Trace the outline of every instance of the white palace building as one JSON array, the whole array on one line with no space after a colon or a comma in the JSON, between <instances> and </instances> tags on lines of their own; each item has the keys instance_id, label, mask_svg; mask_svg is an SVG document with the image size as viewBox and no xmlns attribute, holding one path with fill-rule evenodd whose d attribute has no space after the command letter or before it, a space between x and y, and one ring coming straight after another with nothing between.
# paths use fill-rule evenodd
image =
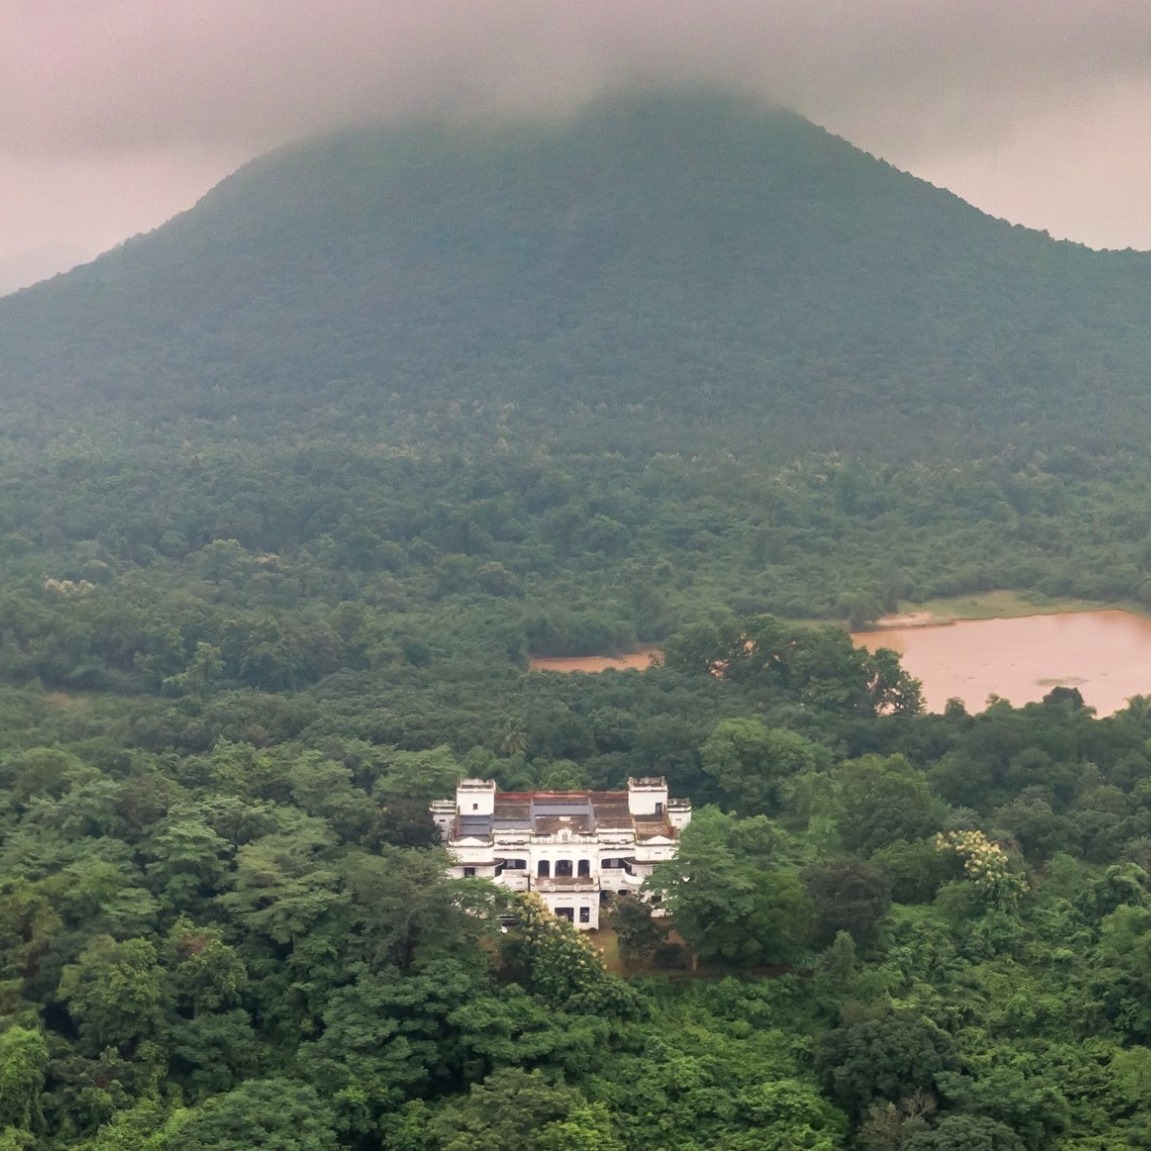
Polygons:
<instances>
[{"instance_id":1,"label":"white palace building","mask_svg":"<svg viewBox=\"0 0 1151 1151\"><path fill-rule=\"evenodd\" d=\"M675 857L679 833L691 819L691 801L669 797L666 779L655 777L629 779L627 791L499 792L493 780L464 779L458 786L455 799L433 802L432 816L455 861L454 877L484 877L512 890L538 892L552 913L587 931L597 929L604 892L635 894L658 862Z\"/></svg>"}]
</instances>

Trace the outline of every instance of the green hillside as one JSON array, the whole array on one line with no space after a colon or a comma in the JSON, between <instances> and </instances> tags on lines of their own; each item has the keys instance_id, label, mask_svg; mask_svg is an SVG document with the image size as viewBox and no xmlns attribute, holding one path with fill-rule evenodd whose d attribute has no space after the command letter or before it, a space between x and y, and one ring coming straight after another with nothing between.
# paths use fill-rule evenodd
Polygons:
<instances>
[{"instance_id":1,"label":"green hillside","mask_svg":"<svg viewBox=\"0 0 1151 1151\"><path fill-rule=\"evenodd\" d=\"M357 131L279 151L247 165L181 217L86 267L0 302L3 396L123 408L162 421L178 413L215 419L239 416L249 430L323 411L332 416L438 417L454 403L489 413L515 403L513 421L525 435L563 432L597 446L679 448L707 445L848 447L1065 442L1137 443L1150 431L1151 255L1095 252L986 217L952 195L905 175L789 113L758 111L722 97L694 94L605 103L562 125Z\"/></svg>"},{"instance_id":2,"label":"green hillside","mask_svg":"<svg viewBox=\"0 0 1151 1151\"><path fill-rule=\"evenodd\" d=\"M246 166L181 217L84 268L0 301L0 578L0 680L151 693L193 668L201 643L221 653L222 683L274 691L318 682L334 672L457 662L520 666L528 654L589 654L657 642L691 622L766 611L789 618L868 619L905 601L1001 589L1151 605L1146 327L1151 255L1093 252L991 219L787 113L764 113L716 96L690 94L607 103L561 125L461 131L428 126L351 133L285 150ZM92 585L84 596L51 599L45 579Z\"/></svg>"}]
</instances>

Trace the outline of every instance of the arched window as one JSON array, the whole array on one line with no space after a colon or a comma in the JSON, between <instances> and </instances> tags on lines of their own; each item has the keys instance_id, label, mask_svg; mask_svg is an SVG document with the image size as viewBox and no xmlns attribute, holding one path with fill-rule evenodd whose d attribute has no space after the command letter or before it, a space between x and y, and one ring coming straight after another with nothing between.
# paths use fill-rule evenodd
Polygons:
<instances>
[{"instance_id":1,"label":"arched window","mask_svg":"<svg viewBox=\"0 0 1151 1151\"><path fill-rule=\"evenodd\" d=\"M590 861L586 859L582 859L578 861L577 875L581 877L590 877Z\"/></svg>"},{"instance_id":2,"label":"arched window","mask_svg":"<svg viewBox=\"0 0 1151 1151\"><path fill-rule=\"evenodd\" d=\"M562 877L571 877L573 872L571 860L557 860L555 866L555 871L554 873L557 878Z\"/></svg>"},{"instance_id":3,"label":"arched window","mask_svg":"<svg viewBox=\"0 0 1151 1151\"><path fill-rule=\"evenodd\" d=\"M537 872L537 877L545 878L550 876L550 865L549 861L545 859L541 859L538 863Z\"/></svg>"}]
</instances>

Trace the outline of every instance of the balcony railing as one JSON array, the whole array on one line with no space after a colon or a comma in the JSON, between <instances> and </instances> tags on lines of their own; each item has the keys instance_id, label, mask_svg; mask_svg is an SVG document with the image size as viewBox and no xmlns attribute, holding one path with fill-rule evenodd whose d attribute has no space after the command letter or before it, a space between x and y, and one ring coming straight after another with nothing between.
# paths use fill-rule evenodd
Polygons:
<instances>
[{"instance_id":1,"label":"balcony railing","mask_svg":"<svg viewBox=\"0 0 1151 1151\"><path fill-rule=\"evenodd\" d=\"M598 878L585 876L553 877L536 877L532 879L532 890L544 893L569 892L599 892L600 886Z\"/></svg>"}]
</instances>

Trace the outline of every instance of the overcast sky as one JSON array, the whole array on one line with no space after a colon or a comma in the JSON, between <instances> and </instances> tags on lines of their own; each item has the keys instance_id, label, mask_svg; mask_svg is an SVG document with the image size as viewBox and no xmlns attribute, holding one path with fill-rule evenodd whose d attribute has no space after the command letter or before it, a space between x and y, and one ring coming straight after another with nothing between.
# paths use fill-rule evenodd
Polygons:
<instances>
[{"instance_id":1,"label":"overcast sky","mask_svg":"<svg viewBox=\"0 0 1151 1151\"><path fill-rule=\"evenodd\" d=\"M783 103L894 164L952 190L990 213L1098 247L1151 246L1151 0L0 0L0 285L104 249L181 211L242 161L281 142L333 126L434 110L453 117L561 113L613 88L691 80L735 85Z\"/></svg>"}]
</instances>

